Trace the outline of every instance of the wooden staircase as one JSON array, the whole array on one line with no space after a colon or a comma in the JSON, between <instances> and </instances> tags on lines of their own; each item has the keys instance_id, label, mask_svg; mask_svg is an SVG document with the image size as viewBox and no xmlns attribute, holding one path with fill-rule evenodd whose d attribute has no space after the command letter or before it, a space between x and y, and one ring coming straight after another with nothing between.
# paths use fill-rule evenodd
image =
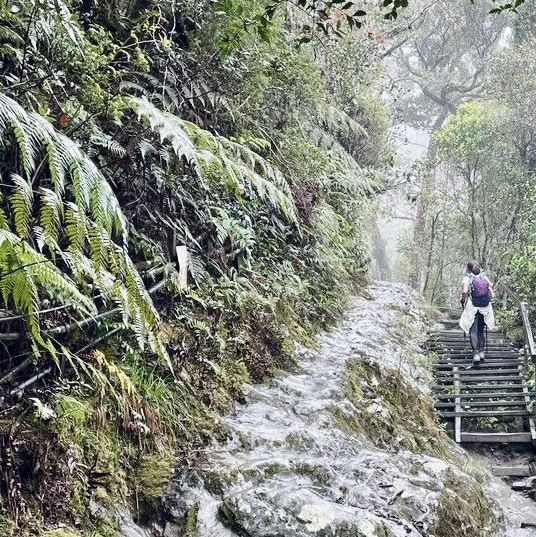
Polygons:
<instances>
[{"instance_id":1,"label":"wooden staircase","mask_svg":"<svg viewBox=\"0 0 536 537\"><path fill-rule=\"evenodd\" d=\"M442 327L431 334L431 346L438 356L438 360L434 370L435 380L434 392L437 408L442 419L454 421L454 438L457 443L530 443L536 446L536 430L530 408L530 396L527 380L526 356L523 351L506 342L501 334L494 332L488 334L486 358L478 364L473 364L470 342L457 325L460 311L451 311L442 322Z\"/></svg>"}]
</instances>

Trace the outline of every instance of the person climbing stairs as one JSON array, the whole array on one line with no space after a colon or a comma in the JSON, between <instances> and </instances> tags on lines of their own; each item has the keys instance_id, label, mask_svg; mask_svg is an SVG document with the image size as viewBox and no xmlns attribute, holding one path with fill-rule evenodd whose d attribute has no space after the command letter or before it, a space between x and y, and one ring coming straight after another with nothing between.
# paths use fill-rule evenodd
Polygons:
<instances>
[{"instance_id":1,"label":"person climbing stairs","mask_svg":"<svg viewBox=\"0 0 536 537\"><path fill-rule=\"evenodd\" d=\"M470 343L457 326L459 312L451 311L442 322L442 327L431 333L431 348L437 353L438 357L434 372L436 382L434 388L435 406L441 417L447 420L454 420L454 438L457 443L531 443L536 446L536 431L530 406L530 397L527 379L527 369L522 351L506 341L500 333L489 332L486 353L486 358L482 363L474 364Z\"/></svg>"}]
</instances>

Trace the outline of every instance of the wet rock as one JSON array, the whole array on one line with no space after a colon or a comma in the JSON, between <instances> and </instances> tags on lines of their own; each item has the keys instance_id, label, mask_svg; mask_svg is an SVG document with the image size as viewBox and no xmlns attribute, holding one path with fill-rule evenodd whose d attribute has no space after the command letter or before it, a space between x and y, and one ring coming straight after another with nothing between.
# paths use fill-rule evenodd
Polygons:
<instances>
[{"instance_id":1,"label":"wet rock","mask_svg":"<svg viewBox=\"0 0 536 537\"><path fill-rule=\"evenodd\" d=\"M453 465L424 452L414 453L401 447L400 442L388 435L393 404L376 395L385 383L385 374L393 371L419 394L428 393L431 374L422 365L425 361L420 347L426 326L424 314L412 300L407 287L393 284L378 284L370 287L370 298L357 298L341 324L319 338L318 350L299 350L299 367L295 373L283 374L268 384L252 388L245 404L220 421L229 433L227 439L206 448L196 469L183 469L178 473L165 502L169 516L166 537L177 537L172 533L184 526L188 514L196 507L196 537L413 537L434 535L439 511L443 517L450 512L445 499L459 503L462 514L464 488L457 489L458 483L470 483L470 490L480 490L480 484ZM374 374L355 383L354 391L367 401L359 409L348 399L345 385L348 363L366 362L375 364ZM494 506L482 495L485 513L494 524L494 532L484 529L478 537L501 535L501 526L493 514ZM370 426L373 421L382 425L386 448L381 450ZM440 434L443 450L462 458L460 449ZM423 438L423 446L435 446Z\"/></svg>"}]
</instances>

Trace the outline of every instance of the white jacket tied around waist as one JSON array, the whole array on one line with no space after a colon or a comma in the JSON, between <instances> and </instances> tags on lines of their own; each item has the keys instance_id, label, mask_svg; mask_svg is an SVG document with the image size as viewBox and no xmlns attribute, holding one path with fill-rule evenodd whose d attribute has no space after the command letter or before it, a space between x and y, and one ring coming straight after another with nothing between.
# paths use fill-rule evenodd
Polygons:
<instances>
[{"instance_id":1,"label":"white jacket tied around waist","mask_svg":"<svg viewBox=\"0 0 536 537\"><path fill-rule=\"evenodd\" d=\"M469 297L459 321L459 325L466 334L468 334L472 325L473 325L477 311L483 315L485 323L489 330L495 329L495 320L493 308L491 303L485 307L477 307L473 305L471 300Z\"/></svg>"}]
</instances>

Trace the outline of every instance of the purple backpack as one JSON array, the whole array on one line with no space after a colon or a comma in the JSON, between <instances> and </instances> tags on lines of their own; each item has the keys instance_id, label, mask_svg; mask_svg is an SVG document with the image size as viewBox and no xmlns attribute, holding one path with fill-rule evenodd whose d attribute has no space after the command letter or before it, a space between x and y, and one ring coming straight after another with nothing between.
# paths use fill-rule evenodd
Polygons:
<instances>
[{"instance_id":1,"label":"purple backpack","mask_svg":"<svg viewBox=\"0 0 536 537\"><path fill-rule=\"evenodd\" d=\"M477 275L472 275L471 280L471 299L474 306L479 307L484 307L488 306L491 300L491 292L489 282L483 274Z\"/></svg>"}]
</instances>

